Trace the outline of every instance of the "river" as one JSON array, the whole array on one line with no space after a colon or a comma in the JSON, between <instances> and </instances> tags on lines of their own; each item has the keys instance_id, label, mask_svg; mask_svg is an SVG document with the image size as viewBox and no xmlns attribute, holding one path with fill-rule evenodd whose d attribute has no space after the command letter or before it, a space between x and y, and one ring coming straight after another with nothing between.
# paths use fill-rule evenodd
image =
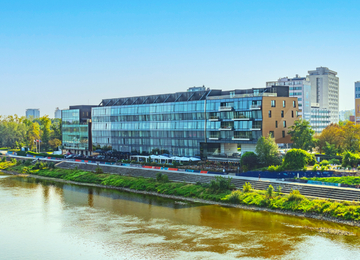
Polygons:
<instances>
[{"instance_id":1,"label":"river","mask_svg":"<svg viewBox=\"0 0 360 260\"><path fill-rule=\"evenodd\" d=\"M194 203L183 203L168 199L118 191L59 183L31 178L4 175L0 175L0 259L88 259L234 259L238 258L245 259L360 259L360 229L328 222L262 212L258 212ZM311 230L307 227L322 227L354 232L356 236L346 236L334 235Z\"/></svg>"}]
</instances>

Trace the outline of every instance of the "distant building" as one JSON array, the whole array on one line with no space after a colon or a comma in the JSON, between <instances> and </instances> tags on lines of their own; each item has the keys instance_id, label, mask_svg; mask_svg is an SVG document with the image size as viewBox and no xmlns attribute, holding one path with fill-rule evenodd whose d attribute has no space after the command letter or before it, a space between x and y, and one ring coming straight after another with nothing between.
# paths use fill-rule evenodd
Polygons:
<instances>
[{"instance_id":1,"label":"distant building","mask_svg":"<svg viewBox=\"0 0 360 260\"><path fill-rule=\"evenodd\" d=\"M60 111L59 107L57 107L54 114L54 118L61 119L61 109Z\"/></svg>"},{"instance_id":2,"label":"distant building","mask_svg":"<svg viewBox=\"0 0 360 260\"><path fill-rule=\"evenodd\" d=\"M26 118L40 118L40 109L26 109Z\"/></svg>"},{"instance_id":3,"label":"distant building","mask_svg":"<svg viewBox=\"0 0 360 260\"><path fill-rule=\"evenodd\" d=\"M339 111L339 120L343 121L348 120L350 120L350 117L354 115L355 115L355 109L351 109L353 110L343 110Z\"/></svg>"},{"instance_id":4,"label":"distant building","mask_svg":"<svg viewBox=\"0 0 360 260\"><path fill-rule=\"evenodd\" d=\"M354 110L355 119L356 123L360 123L360 81L356 81L358 82L355 82L355 112Z\"/></svg>"},{"instance_id":5,"label":"distant building","mask_svg":"<svg viewBox=\"0 0 360 260\"><path fill-rule=\"evenodd\" d=\"M321 109L328 109L330 112L330 123L339 123L339 78L336 76L337 72L330 70L326 67L319 67L314 70L308 71L309 75L308 75L311 85L311 104L320 108Z\"/></svg>"},{"instance_id":6,"label":"distant building","mask_svg":"<svg viewBox=\"0 0 360 260\"><path fill-rule=\"evenodd\" d=\"M64 148L69 152L79 154L87 155L91 153L92 149L91 121L91 108L95 106L88 105L81 105L77 106L70 106L69 109L61 111L62 127L62 144Z\"/></svg>"}]
</instances>

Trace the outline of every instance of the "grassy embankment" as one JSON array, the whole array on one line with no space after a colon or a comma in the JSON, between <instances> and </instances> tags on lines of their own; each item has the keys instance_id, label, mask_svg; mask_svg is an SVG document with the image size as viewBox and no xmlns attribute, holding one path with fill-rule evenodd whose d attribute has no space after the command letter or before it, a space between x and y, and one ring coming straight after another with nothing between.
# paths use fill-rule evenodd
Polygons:
<instances>
[{"instance_id":1,"label":"grassy embankment","mask_svg":"<svg viewBox=\"0 0 360 260\"><path fill-rule=\"evenodd\" d=\"M359 185L360 183L360 177L347 176L344 176L340 177L327 177L319 178L321 177L306 178L304 177L300 179L309 180L325 182L334 183L338 183L350 185Z\"/></svg>"},{"instance_id":2,"label":"grassy embankment","mask_svg":"<svg viewBox=\"0 0 360 260\"><path fill-rule=\"evenodd\" d=\"M360 204L353 202L338 202L322 199L310 199L305 197L295 190L289 195L282 194L281 190L275 191L272 186L266 191L253 190L250 184L244 186L242 190L235 190L227 179L220 177L208 184L193 184L174 182L169 182L166 175L162 175L158 174L157 179L139 177L139 178L107 174L101 173L100 169L98 173L67 169L53 168L53 165L48 165L44 163L32 166L28 165L26 166L14 161L10 162L0 162L0 169L60 179L85 183L89 183L128 188L136 190L156 192L163 194L203 199L228 203L247 205L303 213L316 213L328 217L335 217L341 219L360 221Z\"/></svg>"}]
</instances>

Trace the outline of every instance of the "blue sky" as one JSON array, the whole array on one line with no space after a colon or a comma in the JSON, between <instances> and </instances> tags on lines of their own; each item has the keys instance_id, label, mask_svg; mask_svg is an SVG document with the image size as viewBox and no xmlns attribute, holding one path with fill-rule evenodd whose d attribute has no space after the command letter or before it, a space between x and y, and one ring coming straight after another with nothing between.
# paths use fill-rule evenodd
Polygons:
<instances>
[{"instance_id":1,"label":"blue sky","mask_svg":"<svg viewBox=\"0 0 360 260\"><path fill-rule=\"evenodd\" d=\"M0 1L0 84L1 90L0 115L15 114L24 115L26 108L41 108L41 114L53 116L55 107L66 108L70 105L85 104L99 104L102 98L110 98L184 91L189 87L203 85L207 87L225 89L264 87L266 81L275 80L285 76L306 75L307 71L323 65L337 71L340 79L340 109L352 109L354 105L354 82L360 79L360 36L359 1L225 1L90 1Z\"/></svg>"}]
</instances>

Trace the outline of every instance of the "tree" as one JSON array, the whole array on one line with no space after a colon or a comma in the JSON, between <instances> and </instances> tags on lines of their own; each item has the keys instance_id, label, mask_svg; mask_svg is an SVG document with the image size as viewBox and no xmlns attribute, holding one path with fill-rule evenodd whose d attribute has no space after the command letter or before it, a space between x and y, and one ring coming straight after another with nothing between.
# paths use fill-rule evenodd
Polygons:
<instances>
[{"instance_id":1,"label":"tree","mask_svg":"<svg viewBox=\"0 0 360 260\"><path fill-rule=\"evenodd\" d=\"M280 165L281 163L280 155L279 150L274 138L272 136L268 135L266 138L262 136L258 140L256 146L256 152L258 159L259 163L263 165L264 166L276 165Z\"/></svg>"},{"instance_id":2,"label":"tree","mask_svg":"<svg viewBox=\"0 0 360 260\"><path fill-rule=\"evenodd\" d=\"M254 152L250 152L248 151L243 154L240 160L240 161L243 171L247 171L253 169L257 164L257 160L258 160L257 156Z\"/></svg>"},{"instance_id":3,"label":"tree","mask_svg":"<svg viewBox=\"0 0 360 260\"><path fill-rule=\"evenodd\" d=\"M304 150L300 149L290 149L286 154L284 158L283 164L283 168L289 170L298 170L302 169L307 165L315 161L314 155L312 155Z\"/></svg>"},{"instance_id":4,"label":"tree","mask_svg":"<svg viewBox=\"0 0 360 260\"><path fill-rule=\"evenodd\" d=\"M62 142L60 140L56 138L49 140L48 144L54 149L55 149L60 146Z\"/></svg>"},{"instance_id":5,"label":"tree","mask_svg":"<svg viewBox=\"0 0 360 260\"><path fill-rule=\"evenodd\" d=\"M293 125L288 128L292 129L287 133L291 135L291 140L293 143L292 147L308 151L309 150L311 150L314 145L314 140L313 136L315 132L311 127L309 122L305 120L300 119L295 121Z\"/></svg>"},{"instance_id":6,"label":"tree","mask_svg":"<svg viewBox=\"0 0 360 260\"><path fill-rule=\"evenodd\" d=\"M358 152L359 152L360 148L360 125L356 125L352 122L349 121L343 126L344 134L343 148L345 151Z\"/></svg>"},{"instance_id":7,"label":"tree","mask_svg":"<svg viewBox=\"0 0 360 260\"><path fill-rule=\"evenodd\" d=\"M325 154L330 155L329 153L333 154L342 153L343 149L344 136L344 132L343 127L337 124L331 123L333 124L328 125L321 133L318 138L318 143L319 151L321 152L325 152Z\"/></svg>"}]
</instances>

